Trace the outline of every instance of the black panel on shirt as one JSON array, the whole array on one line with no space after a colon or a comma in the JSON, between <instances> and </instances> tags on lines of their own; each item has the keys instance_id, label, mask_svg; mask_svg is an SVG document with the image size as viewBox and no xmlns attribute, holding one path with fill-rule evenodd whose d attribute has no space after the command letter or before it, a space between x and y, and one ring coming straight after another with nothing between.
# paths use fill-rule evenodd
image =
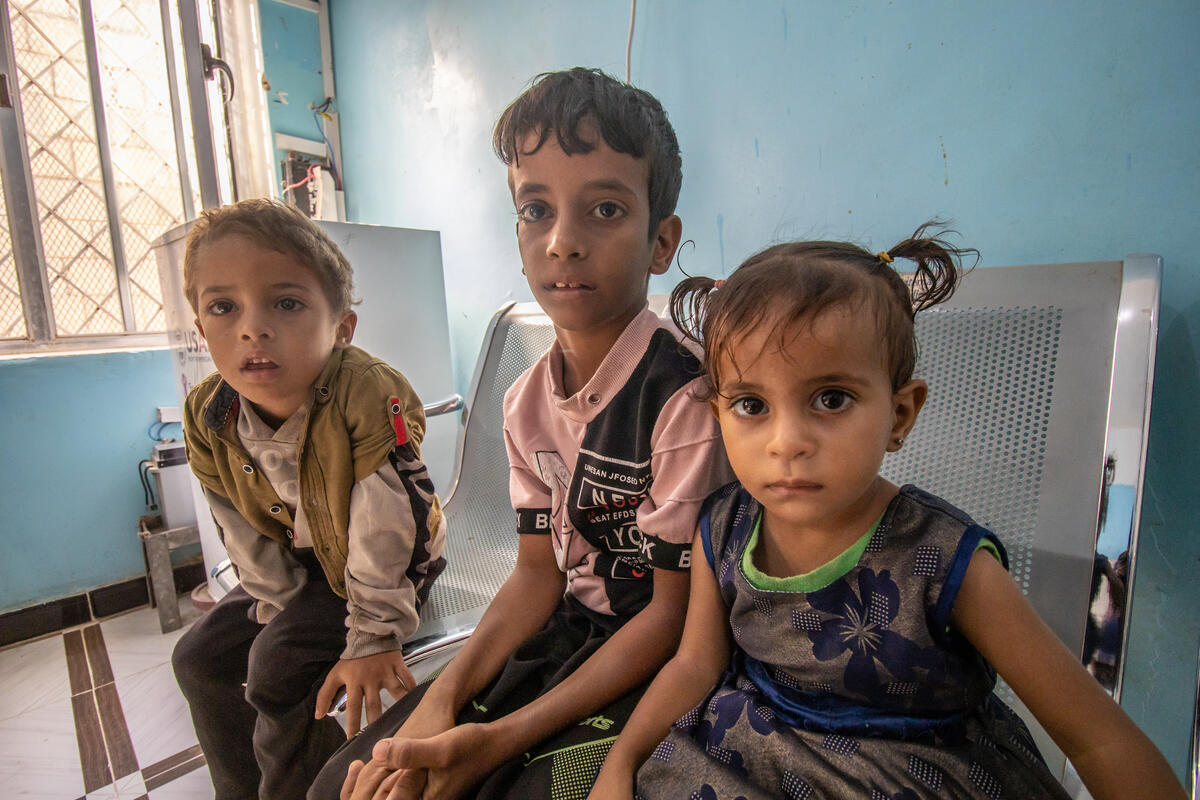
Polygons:
<instances>
[{"instance_id":1,"label":"black panel on shirt","mask_svg":"<svg viewBox=\"0 0 1200 800\"><path fill-rule=\"evenodd\" d=\"M603 576L614 614L633 614L645 606L652 593L652 567L680 569L691 543L672 544L644 534L636 525L637 509L646 498L652 482L650 441L659 415L670 398L700 374L699 359L681 347L668 330L660 328L655 331L646 350L629 379L608 404L586 427L568 495L568 515L575 529L601 553L595 564L595 574Z\"/></svg>"}]
</instances>

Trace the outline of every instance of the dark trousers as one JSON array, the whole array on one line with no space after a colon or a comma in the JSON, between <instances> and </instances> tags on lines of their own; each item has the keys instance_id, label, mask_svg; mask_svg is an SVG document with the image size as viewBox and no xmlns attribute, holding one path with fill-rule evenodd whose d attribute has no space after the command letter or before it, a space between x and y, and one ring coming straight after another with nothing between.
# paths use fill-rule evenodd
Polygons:
<instances>
[{"instance_id":1,"label":"dark trousers","mask_svg":"<svg viewBox=\"0 0 1200 800\"><path fill-rule=\"evenodd\" d=\"M536 745L532 750L506 763L490 774L479 774L479 786L465 797L477 800L537 800L553 798L568 800L585 797L613 740L625 724L645 689L645 684ZM524 706L561 682L593 654L620 625L620 621L591 612L569 598L562 603L543 629L519 645L495 680L460 711L456 723L484 722L502 717ZM402 698L330 759L308 793L309 800L336 800L352 760L369 761L375 742L395 734L414 709L430 684L424 683Z\"/></svg>"},{"instance_id":2,"label":"dark trousers","mask_svg":"<svg viewBox=\"0 0 1200 800\"><path fill-rule=\"evenodd\" d=\"M345 743L345 732L333 718L313 719L316 695L326 675L339 658L346 644L346 601L335 594L318 569L310 568L310 581L295 601L264 626L249 618L255 602L240 586L230 592L180 639L171 657L179 686L188 702L198 739L209 767L217 800L260 798L267 800L295 800L302 797L329 756Z\"/></svg>"}]
</instances>

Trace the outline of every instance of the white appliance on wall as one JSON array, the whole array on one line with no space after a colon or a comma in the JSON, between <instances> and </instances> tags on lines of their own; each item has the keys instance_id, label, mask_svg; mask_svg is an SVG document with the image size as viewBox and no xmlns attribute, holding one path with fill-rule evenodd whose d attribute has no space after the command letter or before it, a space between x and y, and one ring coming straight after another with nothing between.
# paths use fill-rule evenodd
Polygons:
<instances>
[{"instance_id":1,"label":"white appliance on wall","mask_svg":"<svg viewBox=\"0 0 1200 800\"><path fill-rule=\"evenodd\" d=\"M354 296L360 300L354 344L391 364L405 375L426 405L455 395L439 232L327 221L317 221L347 256L354 269ZM176 387L181 406L191 388L215 370L206 346L195 327L193 313L183 293L183 255L190 222L166 232L152 244L158 266ZM437 490L446 490L453 470L458 414L429 417L421 452ZM189 475L210 593L217 600L228 591L227 585L217 581L213 573L226 556L197 480Z\"/></svg>"}]
</instances>

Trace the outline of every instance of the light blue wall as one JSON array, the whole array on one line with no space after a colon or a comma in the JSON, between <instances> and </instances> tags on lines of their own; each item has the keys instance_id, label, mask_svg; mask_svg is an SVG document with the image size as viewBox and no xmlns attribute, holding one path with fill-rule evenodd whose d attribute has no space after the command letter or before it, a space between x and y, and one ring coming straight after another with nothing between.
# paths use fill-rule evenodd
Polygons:
<instances>
[{"instance_id":1,"label":"light blue wall","mask_svg":"<svg viewBox=\"0 0 1200 800\"><path fill-rule=\"evenodd\" d=\"M1186 758L1200 623L1199 491L1200 265L1195 242L1200 223L1200 6L1192 0L1146 3L1020 0L992 4L955 2L735 3L662 0L640 5L633 50L633 80L662 99L682 140L685 179L679 211L695 248L684 247L683 264L692 272L722 273L771 240L799 236L850 237L871 246L886 247L931 215L948 216L989 265L1113 259L1147 250L1164 256L1165 274L1149 471L1135 598L1125 706L1181 771ZM496 116L536 72L585 63L623 76L629 2L499 3L482 0L394 3L383 0L331 0L334 52L350 220L441 230L457 381L465 389L486 321L502 300L530 298L521 277L504 171L490 152L490 132ZM681 277L675 268L651 287L664 292Z\"/></svg>"},{"instance_id":2,"label":"light blue wall","mask_svg":"<svg viewBox=\"0 0 1200 800\"><path fill-rule=\"evenodd\" d=\"M146 512L137 464L151 453L147 428L156 421L155 407L177 405L168 351L156 350L61 357L48 357L0 361L0 502L0 613L145 574L145 568L137 531L137 517Z\"/></svg>"},{"instance_id":3,"label":"light blue wall","mask_svg":"<svg viewBox=\"0 0 1200 800\"><path fill-rule=\"evenodd\" d=\"M315 141L321 141L321 130L317 125L310 107L324 102L324 95L317 14L272 0L260 0L258 4L260 18L264 69L270 88L266 93L271 132L288 134ZM275 150L274 167L277 180L281 177L280 161L286 158L286 151Z\"/></svg>"}]
</instances>

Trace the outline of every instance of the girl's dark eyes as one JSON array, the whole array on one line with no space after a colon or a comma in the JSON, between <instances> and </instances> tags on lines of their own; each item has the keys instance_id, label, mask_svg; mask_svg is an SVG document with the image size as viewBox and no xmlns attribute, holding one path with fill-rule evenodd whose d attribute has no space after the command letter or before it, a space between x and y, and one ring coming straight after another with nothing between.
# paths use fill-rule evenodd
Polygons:
<instances>
[{"instance_id":1,"label":"girl's dark eyes","mask_svg":"<svg viewBox=\"0 0 1200 800\"><path fill-rule=\"evenodd\" d=\"M735 414L742 416L758 416L766 411L766 403L757 397L742 397L734 400L731 406Z\"/></svg>"},{"instance_id":2,"label":"girl's dark eyes","mask_svg":"<svg viewBox=\"0 0 1200 800\"><path fill-rule=\"evenodd\" d=\"M217 316L229 313L234 310L234 306L230 301L224 300L216 300L209 304L207 308L208 313Z\"/></svg>"},{"instance_id":3,"label":"girl's dark eyes","mask_svg":"<svg viewBox=\"0 0 1200 800\"><path fill-rule=\"evenodd\" d=\"M818 409L828 411L834 411L841 410L847 406L852 402L852 398L843 390L832 389L820 392L816 397L815 404Z\"/></svg>"},{"instance_id":4,"label":"girl's dark eyes","mask_svg":"<svg viewBox=\"0 0 1200 800\"><path fill-rule=\"evenodd\" d=\"M286 297L277 301L277 306L281 309L287 311L293 311L302 309L305 305L299 300L294 298Z\"/></svg>"}]
</instances>

